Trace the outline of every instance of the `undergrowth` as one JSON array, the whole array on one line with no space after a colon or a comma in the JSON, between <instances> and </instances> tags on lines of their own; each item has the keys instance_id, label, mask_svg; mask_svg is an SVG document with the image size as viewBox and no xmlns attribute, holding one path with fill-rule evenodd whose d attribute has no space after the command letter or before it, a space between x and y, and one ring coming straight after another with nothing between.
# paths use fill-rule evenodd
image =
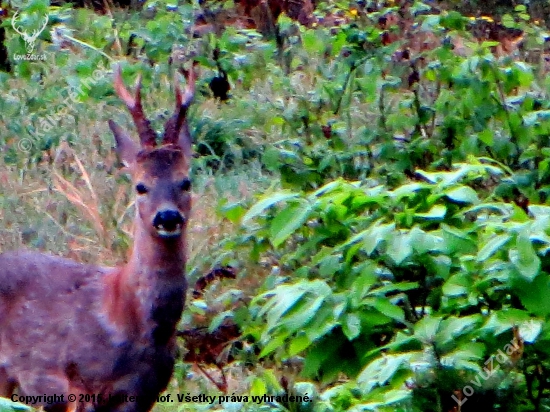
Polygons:
<instances>
[{"instance_id":1,"label":"undergrowth","mask_svg":"<svg viewBox=\"0 0 550 412\"><path fill-rule=\"evenodd\" d=\"M36 44L46 61L13 61L13 73L0 73L0 252L27 246L91 263L114 265L124 261L131 239L132 197L127 176L113 153L108 118L133 129L111 86L113 64L120 64L127 82L144 73L144 107L156 129L162 125L173 109L172 75L193 60L200 63L196 102L189 114L196 155L193 167L193 223L188 234L190 253L187 271L191 286L212 269L235 270L236 278L213 282L201 296L190 293L180 330L204 328L212 333L234 325L240 333L228 340L214 366L178 362L169 394L220 393L216 384L225 376L228 394L311 394L313 403L158 404L158 410L276 410L306 411L375 410L423 411L476 410L520 411L543 410L549 406L548 315L548 193L550 189L549 135L550 115L546 28L521 4L501 16L465 16L443 5L403 2L318 4L315 23L306 28L281 14L274 40L252 30L229 27L222 33L194 37L193 15L201 5L149 1L140 13L114 9L100 17L87 10L52 6L41 0L34 0L22 11L24 24L32 25L37 14L49 13L49 25ZM486 369L487 361L511 341L517 344L499 368ZM227 80L231 86L227 100L216 99L210 86L214 78ZM11 53L23 53L26 47L19 35L8 31L6 46Z\"/></svg>"}]
</instances>

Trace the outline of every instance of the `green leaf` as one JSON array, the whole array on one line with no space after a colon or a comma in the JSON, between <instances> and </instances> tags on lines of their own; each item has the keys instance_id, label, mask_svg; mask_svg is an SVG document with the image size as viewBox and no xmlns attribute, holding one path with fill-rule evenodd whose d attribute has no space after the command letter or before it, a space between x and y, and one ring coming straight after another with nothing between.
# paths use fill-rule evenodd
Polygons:
<instances>
[{"instance_id":1,"label":"green leaf","mask_svg":"<svg viewBox=\"0 0 550 412\"><path fill-rule=\"evenodd\" d=\"M344 31L340 31L337 35L332 37L333 41L332 42L332 56L338 56L343 47L346 43L346 34Z\"/></svg>"},{"instance_id":2,"label":"green leaf","mask_svg":"<svg viewBox=\"0 0 550 412\"><path fill-rule=\"evenodd\" d=\"M454 284L455 279L451 278L450 280L443 285L442 291L445 296L457 296L464 295L468 293L468 289L467 286L455 283Z\"/></svg>"},{"instance_id":3,"label":"green leaf","mask_svg":"<svg viewBox=\"0 0 550 412\"><path fill-rule=\"evenodd\" d=\"M382 218L372 224L370 227L356 234L343 244L340 246L339 251L340 250L360 241L363 241L363 247L367 254L372 254L380 242L386 240L395 229L395 223L386 224L382 224Z\"/></svg>"},{"instance_id":4,"label":"green leaf","mask_svg":"<svg viewBox=\"0 0 550 412\"><path fill-rule=\"evenodd\" d=\"M440 255L432 256L434 255L429 255L425 257L429 260L426 264L427 267L434 271L434 274L443 279L443 280L447 280L449 277L452 265L452 259L449 257L444 255Z\"/></svg>"},{"instance_id":5,"label":"green leaf","mask_svg":"<svg viewBox=\"0 0 550 412\"><path fill-rule=\"evenodd\" d=\"M486 129L482 131L483 132L478 133L478 137L481 142L490 147L493 145L494 141L494 135L493 131L489 128Z\"/></svg>"},{"instance_id":6,"label":"green leaf","mask_svg":"<svg viewBox=\"0 0 550 412\"><path fill-rule=\"evenodd\" d=\"M385 315L395 320L400 321L404 321L404 312L402 308L390 302L388 298L378 298L370 305L380 312Z\"/></svg>"},{"instance_id":7,"label":"green leaf","mask_svg":"<svg viewBox=\"0 0 550 412\"><path fill-rule=\"evenodd\" d=\"M262 158L262 162L268 170L272 171L276 171L279 167L279 150L272 146L268 146L264 151Z\"/></svg>"},{"instance_id":8,"label":"green leaf","mask_svg":"<svg viewBox=\"0 0 550 412\"><path fill-rule=\"evenodd\" d=\"M345 321L342 325L342 329L347 338L351 341L356 338L360 334L361 330L361 322L359 316L353 313L345 315Z\"/></svg>"},{"instance_id":9,"label":"green leaf","mask_svg":"<svg viewBox=\"0 0 550 412\"><path fill-rule=\"evenodd\" d=\"M343 190L348 191L353 189L359 185L355 184L351 184L343 180L339 179L328 183L315 191L309 196L310 200L314 200L315 198L324 196L333 192L337 192Z\"/></svg>"},{"instance_id":10,"label":"green leaf","mask_svg":"<svg viewBox=\"0 0 550 412\"><path fill-rule=\"evenodd\" d=\"M363 247L367 254L371 255L377 247L379 243L386 240L394 229L396 224L390 224L388 225L383 225L378 227L370 228L363 232L363 239L364 237Z\"/></svg>"},{"instance_id":11,"label":"green leaf","mask_svg":"<svg viewBox=\"0 0 550 412\"><path fill-rule=\"evenodd\" d=\"M446 206L442 205L434 205L428 212L424 213L415 213L415 217L418 217L426 219L443 219L445 216L447 210Z\"/></svg>"},{"instance_id":12,"label":"green leaf","mask_svg":"<svg viewBox=\"0 0 550 412\"><path fill-rule=\"evenodd\" d=\"M217 314L212 320L210 323L208 331L211 333L217 329L224 321L226 319L232 318L233 316L233 311L229 310L230 311L225 311Z\"/></svg>"},{"instance_id":13,"label":"green leaf","mask_svg":"<svg viewBox=\"0 0 550 412\"><path fill-rule=\"evenodd\" d=\"M444 239L444 244L446 249L445 252L449 254L459 253L463 255L476 253L477 249L477 243L473 241L472 236L464 230L462 230L456 227L453 227L443 224L439 227L443 230L441 232Z\"/></svg>"},{"instance_id":14,"label":"green leaf","mask_svg":"<svg viewBox=\"0 0 550 412\"><path fill-rule=\"evenodd\" d=\"M231 221L232 223L237 224L241 219L245 212L245 209L238 203L234 203L229 205L224 205L220 210L220 214L224 217Z\"/></svg>"},{"instance_id":15,"label":"green leaf","mask_svg":"<svg viewBox=\"0 0 550 412\"><path fill-rule=\"evenodd\" d=\"M533 279L532 281L523 277L518 279L517 283L514 284L513 290L519 297L522 304L528 311L537 316L544 317L550 315L550 299L548 298L550 295L550 280L548 274L543 273Z\"/></svg>"},{"instance_id":16,"label":"green leaf","mask_svg":"<svg viewBox=\"0 0 550 412\"><path fill-rule=\"evenodd\" d=\"M334 320L331 308L330 308L325 305L320 308L317 314L308 327L304 331L310 341L314 342L328 334L333 329L340 324Z\"/></svg>"},{"instance_id":17,"label":"green leaf","mask_svg":"<svg viewBox=\"0 0 550 412\"><path fill-rule=\"evenodd\" d=\"M443 242L443 238L435 235L431 232L426 232L421 229L417 226L416 226L411 229L409 236L410 236L413 249L419 254L423 254L429 252L441 251L441 249Z\"/></svg>"},{"instance_id":18,"label":"green leaf","mask_svg":"<svg viewBox=\"0 0 550 412\"><path fill-rule=\"evenodd\" d=\"M279 212L270 224L270 240L274 247L278 247L290 236L307 221L312 211L313 207L310 203L304 201L304 202L298 204L288 205L286 208Z\"/></svg>"},{"instance_id":19,"label":"green leaf","mask_svg":"<svg viewBox=\"0 0 550 412\"><path fill-rule=\"evenodd\" d=\"M326 46L323 41L319 36L317 32L313 30L306 30L302 35L303 42L304 48L308 53L313 54L321 54Z\"/></svg>"},{"instance_id":20,"label":"green leaf","mask_svg":"<svg viewBox=\"0 0 550 412\"><path fill-rule=\"evenodd\" d=\"M488 319L483 327L479 330L483 332L488 332L495 336L502 334L511 330L513 326L519 323L523 324L531 319L531 315L527 310L512 309L505 309L496 311L490 314ZM527 281L523 280L522 281L527 284Z\"/></svg>"},{"instance_id":21,"label":"green leaf","mask_svg":"<svg viewBox=\"0 0 550 412\"><path fill-rule=\"evenodd\" d=\"M438 345L446 345L452 343L456 339L460 338L461 336L470 332L475 328L482 319L480 315L470 315L472 316L460 317L450 317L442 321L436 337Z\"/></svg>"},{"instance_id":22,"label":"green leaf","mask_svg":"<svg viewBox=\"0 0 550 412\"><path fill-rule=\"evenodd\" d=\"M274 370L270 369L264 369L261 373L261 377L264 381L268 388L268 393L271 392L279 392L283 390L283 389L280 382L279 376L276 376Z\"/></svg>"},{"instance_id":23,"label":"green leaf","mask_svg":"<svg viewBox=\"0 0 550 412\"><path fill-rule=\"evenodd\" d=\"M267 387L263 379L262 379L258 377L253 377L252 382L250 385L250 389L249 391L251 396L263 396L263 394L267 393Z\"/></svg>"},{"instance_id":24,"label":"green leaf","mask_svg":"<svg viewBox=\"0 0 550 412\"><path fill-rule=\"evenodd\" d=\"M339 256L330 255L322 259L319 269L319 274L323 277L328 277L332 276L337 272L341 265Z\"/></svg>"},{"instance_id":25,"label":"green leaf","mask_svg":"<svg viewBox=\"0 0 550 412\"><path fill-rule=\"evenodd\" d=\"M294 313L284 316L280 323L281 326L294 333L300 330L315 317L319 309L325 300L325 296L318 296L312 301L309 299L303 299L301 303L292 310Z\"/></svg>"},{"instance_id":26,"label":"green leaf","mask_svg":"<svg viewBox=\"0 0 550 412\"><path fill-rule=\"evenodd\" d=\"M413 251L411 243L410 238L407 234L400 233L396 233L394 237L390 241L387 251L388 256L398 265L400 264L411 255Z\"/></svg>"},{"instance_id":27,"label":"green leaf","mask_svg":"<svg viewBox=\"0 0 550 412\"><path fill-rule=\"evenodd\" d=\"M282 347L286 340L288 336L288 334L281 334L283 335L271 336L268 342L265 347L264 347L260 353L259 357L261 358L266 356L270 354L274 351Z\"/></svg>"},{"instance_id":28,"label":"green leaf","mask_svg":"<svg viewBox=\"0 0 550 412\"><path fill-rule=\"evenodd\" d=\"M442 320L440 317L430 316L426 316L416 323L415 327L415 331L414 335L422 342L426 344L430 344L435 342L437 333L439 329Z\"/></svg>"},{"instance_id":29,"label":"green leaf","mask_svg":"<svg viewBox=\"0 0 550 412\"><path fill-rule=\"evenodd\" d=\"M392 292L402 292L416 289L420 286L418 282L401 282L385 285L379 288L374 289L369 292L369 296L378 295L384 294Z\"/></svg>"},{"instance_id":30,"label":"green leaf","mask_svg":"<svg viewBox=\"0 0 550 412\"><path fill-rule=\"evenodd\" d=\"M476 372L480 372L481 368L478 363L483 359L484 345L479 343L469 343L467 348L463 347L441 357L441 363L444 365L451 366L458 369L468 369Z\"/></svg>"},{"instance_id":31,"label":"green leaf","mask_svg":"<svg viewBox=\"0 0 550 412\"><path fill-rule=\"evenodd\" d=\"M535 219L543 217L547 217L550 216L550 206L542 205L529 205L528 208L529 212L535 217Z\"/></svg>"},{"instance_id":32,"label":"green leaf","mask_svg":"<svg viewBox=\"0 0 550 412\"><path fill-rule=\"evenodd\" d=\"M357 381L365 392L370 392L375 386L383 385L395 375L398 370L403 369L408 369L412 357L416 354L413 352L408 352L408 353L393 355L389 355L378 358L368 364L358 376Z\"/></svg>"},{"instance_id":33,"label":"green leaf","mask_svg":"<svg viewBox=\"0 0 550 412\"><path fill-rule=\"evenodd\" d=\"M295 356L301 353L305 350L310 346L312 342L308 337L307 335L303 334L301 334L291 340L289 347L288 355L291 356Z\"/></svg>"},{"instance_id":34,"label":"green leaf","mask_svg":"<svg viewBox=\"0 0 550 412\"><path fill-rule=\"evenodd\" d=\"M490 203L484 203L473 206L462 210L462 214L473 213L478 214L484 211L493 213L497 213L503 215L510 215L514 209L511 206L505 203L492 202Z\"/></svg>"},{"instance_id":35,"label":"green leaf","mask_svg":"<svg viewBox=\"0 0 550 412\"><path fill-rule=\"evenodd\" d=\"M397 188L393 191L389 193L392 198L398 201L405 197L411 197L415 195L418 191L425 188L429 188L429 185L421 183L411 183L409 184L403 185Z\"/></svg>"},{"instance_id":36,"label":"green leaf","mask_svg":"<svg viewBox=\"0 0 550 412\"><path fill-rule=\"evenodd\" d=\"M510 240L511 236L508 234L504 234L493 237L489 240L478 253L476 258L478 262L484 262L500 249Z\"/></svg>"},{"instance_id":37,"label":"green leaf","mask_svg":"<svg viewBox=\"0 0 550 412\"><path fill-rule=\"evenodd\" d=\"M540 260L538 256L530 262L522 261L520 252L515 249L511 249L508 253L511 261L514 265L520 274L527 279L532 280L536 277L539 272L540 268Z\"/></svg>"},{"instance_id":38,"label":"green leaf","mask_svg":"<svg viewBox=\"0 0 550 412\"><path fill-rule=\"evenodd\" d=\"M285 191L272 194L258 202L253 206L250 209L243 217L242 224L246 224L250 220L262 214L265 210L282 201L285 201L296 198L300 195L291 192Z\"/></svg>"},{"instance_id":39,"label":"green leaf","mask_svg":"<svg viewBox=\"0 0 550 412\"><path fill-rule=\"evenodd\" d=\"M529 343L533 343L539 335L542 330L542 322L534 319L530 319L530 320L521 324L518 329L518 333L523 341Z\"/></svg>"},{"instance_id":40,"label":"green leaf","mask_svg":"<svg viewBox=\"0 0 550 412\"><path fill-rule=\"evenodd\" d=\"M276 327L281 317L293 307L302 297L307 291L299 285L283 285L275 289L274 294L268 303L264 305L259 314L261 316L265 313L267 313L268 329Z\"/></svg>"},{"instance_id":41,"label":"green leaf","mask_svg":"<svg viewBox=\"0 0 550 412\"><path fill-rule=\"evenodd\" d=\"M412 397L413 394L412 391L401 389L393 389L384 393L384 403L387 404L402 402Z\"/></svg>"},{"instance_id":42,"label":"green leaf","mask_svg":"<svg viewBox=\"0 0 550 412\"><path fill-rule=\"evenodd\" d=\"M478 196L475 190L467 186L459 186L452 189L446 191L445 194L448 198L454 201L461 203L470 203L475 204L479 202Z\"/></svg>"},{"instance_id":43,"label":"green leaf","mask_svg":"<svg viewBox=\"0 0 550 412\"><path fill-rule=\"evenodd\" d=\"M509 249L509 258L521 275L528 280L532 280L536 277L540 270L541 262L532 245L528 236L524 234L520 234L517 238L516 245L516 249Z\"/></svg>"}]
</instances>

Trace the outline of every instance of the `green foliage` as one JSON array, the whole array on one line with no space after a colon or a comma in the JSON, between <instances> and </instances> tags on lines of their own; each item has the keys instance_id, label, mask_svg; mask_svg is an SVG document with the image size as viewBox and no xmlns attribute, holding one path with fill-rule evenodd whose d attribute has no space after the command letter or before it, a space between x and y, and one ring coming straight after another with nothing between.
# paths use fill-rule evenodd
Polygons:
<instances>
[{"instance_id":1,"label":"green foliage","mask_svg":"<svg viewBox=\"0 0 550 412\"><path fill-rule=\"evenodd\" d=\"M192 300L183 316L186 327L201 318L212 333L229 320L241 326L246 345L235 353L236 364L250 369L241 393L313 393L315 401L308 405L247 405L248 410L308 410L448 411L467 396L462 410L539 411L550 407L547 382L550 378L549 273L550 110L543 47L548 35L543 26L531 23L529 6L518 5L500 18L503 26L524 31L524 50L500 56L497 42L477 40L472 34L481 20L416 2L405 10L397 4L320 3L315 14L326 23L303 28L284 14L279 17L276 40L262 38L256 31L228 27L218 37L213 33L194 39L193 19L202 5L149 1L138 14L114 9L112 15L97 16L87 9L59 8L37 0L21 12L22 22L32 27L43 13L50 13L49 28L39 36L38 51L47 53L47 61L13 61L14 73L0 77L7 86L0 94L0 155L7 170L21 182L33 173L41 188L52 185L38 166L48 161L71 177L76 171L63 165L64 144L78 152L98 136L101 160L88 161L90 169L114 173L102 160L112 141L104 124L109 117L128 122L111 87L111 64L119 59L127 82L143 72L145 106L155 129L160 129L172 109L171 73L192 58L201 66L196 105L189 114L197 156L193 171L203 191L213 180L218 197L210 202L219 219L211 227L221 227L218 239L197 252L190 269L191 281L205 268L220 264L238 266L261 285L218 290L219 295ZM224 71L232 87L228 103L212 102L209 81ZM6 219L21 215L19 191L0 196ZM9 55L25 53L23 39L11 31L9 21L4 19ZM191 368L178 363L175 377L183 393ZM295 382L281 382L290 365L298 364ZM410 32L388 20L401 12ZM111 249L126 249L127 239L119 233ZM192 241L202 245L203 236L201 220ZM81 88L77 101L66 104L72 90ZM112 192L102 208L115 211ZM327 23L333 16L345 16L340 26ZM71 240L82 224L68 224ZM30 245L42 248L44 237L36 236ZM113 227L121 222L127 211L111 219ZM223 406L229 411L244 407L237 403ZM250 178L255 172L262 175L261 184ZM487 369L492 358L496 368Z\"/></svg>"},{"instance_id":2,"label":"green foliage","mask_svg":"<svg viewBox=\"0 0 550 412\"><path fill-rule=\"evenodd\" d=\"M267 245L278 258L282 273L266 281L266 289L249 304L250 317L246 331L263 347L259 357L271 356L283 360L299 355L304 356L303 376L333 383L342 372L352 380L343 385L332 386L323 396L338 405L343 402L360 410L420 403L427 389L448 397L484 371L484 362L511 341L513 328L519 326L521 339L532 344L527 350L531 353L542 351L545 345L535 341L544 331L543 321L549 314L547 302L548 274L544 257L550 246L548 231L550 208L531 205L528 215L515 205L495 200L490 193L476 193L471 186L505 175L500 168L480 162L456 164L450 172L416 172L424 179L393 188L336 180L311 193L281 192L266 195L243 216L245 241L251 244L252 258L259 245ZM482 393L497 391L502 398L513 391L505 377L511 368L504 365L499 379L483 381ZM424 410L439 410L426 406Z\"/></svg>"},{"instance_id":3,"label":"green foliage","mask_svg":"<svg viewBox=\"0 0 550 412\"><path fill-rule=\"evenodd\" d=\"M0 411L3 412L28 412L32 409L28 406L17 402L13 402L10 400L6 398L0 397Z\"/></svg>"}]
</instances>

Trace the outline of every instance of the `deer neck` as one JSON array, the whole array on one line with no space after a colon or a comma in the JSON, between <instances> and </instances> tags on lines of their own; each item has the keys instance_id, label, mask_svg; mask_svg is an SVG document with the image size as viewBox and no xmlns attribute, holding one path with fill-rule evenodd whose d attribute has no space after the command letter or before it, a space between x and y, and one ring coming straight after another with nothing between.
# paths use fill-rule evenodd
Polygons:
<instances>
[{"instance_id":1,"label":"deer neck","mask_svg":"<svg viewBox=\"0 0 550 412\"><path fill-rule=\"evenodd\" d=\"M183 310L185 300L186 282L184 271L186 259L185 236L174 239L162 239L154 236L136 223L134 234L134 245L127 265L113 273L107 280L104 306L107 310L107 317L125 337L130 337L151 339L158 344L166 344L174 334L175 328Z\"/></svg>"},{"instance_id":2,"label":"deer neck","mask_svg":"<svg viewBox=\"0 0 550 412\"><path fill-rule=\"evenodd\" d=\"M136 225L134 233L134 243L129 261L126 267L126 271L136 274L132 279L128 279L130 282L135 281L140 283L145 280L153 278L162 282L177 282L183 278L186 260L186 244L184 235L173 239L164 239L154 236L139 225Z\"/></svg>"}]
</instances>

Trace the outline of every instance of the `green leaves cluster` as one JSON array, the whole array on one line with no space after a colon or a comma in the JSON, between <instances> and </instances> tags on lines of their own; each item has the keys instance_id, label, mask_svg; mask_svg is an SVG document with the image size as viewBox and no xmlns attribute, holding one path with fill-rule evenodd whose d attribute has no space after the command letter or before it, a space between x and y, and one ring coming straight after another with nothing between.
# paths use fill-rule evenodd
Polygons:
<instances>
[{"instance_id":1,"label":"green leaves cluster","mask_svg":"<svg viewBox=\"0 0 550 412\"><path fill-rule=\"evenodd\" d=\"M42 0L34 0L21 16L29 27L49 11L51 27L64 34L69 46L54 42L47 29L41 34L37 48L50 52L48 62L13 62L14 73L1 76L10 84L0 96L0 142L4 147L4 163L24 167L64 141L73 146L83 136L95 133L97 123L122 114L104 109L115 101L109 76L97 81L68 115L57 115L71 87L77 87L102 63L109 69L112 60L128 59L139 64L122 64L125 79L144 71L147 109L156 128L166 121L166 102L174 99L169 87L174 61L196 59L203 68L197 96L199 114L189 113L199 159L196 174L223 173L244 163L255 166L284 189L264 196L246 212L243 202L222 205L225 218L243 224L240 237L227 240L220 262L236 251L248 251L252 261L270 262L273 270L255 296L247 296L244 290L230 290L216 302L225 308L210 322L211 331L232 317L260 348L260 358L303 361L302 374L324 384L315 406L319 410L451 410L457 403L450 397L474 379L477 399L486 399L485 410L539 410L550 407L546 383L550 376L550 334L545 322L550 314L548 265L550 210L546 204L550 187L550 84L545 77L543 46L548 35L543 28L530 23L528 7L520 5L500 20L504 26L524 30L525 50L506 55L497 54L497 41L479 41L473 35L479 22L454 11L436 10L420 1L403 10L396 4L333 2L319 4L315 13L325 24L303 27L282 14L275 39L263 38L253 30L231 28L196 39L191 28L203 2L177 5L164 1L149 1L138 14L113 9L113 15L95 16L90 10L52 7ZM526 344L518 358L502 366L492 379L481 379L488 360L518 335ZM233 88L228 104L203 104L210 96L207 83L223 69ZM281 390L269 368L264 376L251 380L253 393ZM41 132L50 116L55 124L34 143L31 153L21 153L17 140ZM9 53L24 53L24 44L4 20ZM399 24L387 23L397 12L410 26L406 33ZM410 41L417 38L432 42L429 48ZM341 24L326 24L333 17L345 16ZM201 315L205 301L195 301L195 310Z\"/></svg>"},{"instance_id":2,"label":"green leaves cluster","mask_svg":"<svg viewBox=\"0 0 550 412\"><path fill-rule=\"evenodd\" d=\"M417 2L408 12L414 28L405 33L396 25L385 27L380 23L399 13L395 8L387 7L372 11L360 10L356 17L336 28L330 27L287 29L288 41L280 52L288 58L291 73L304 72L303 81L293 83L290 77L273 79L274 88L284 95L285 105L273 104L274 121L285 138L265 147L264 164L268 170L280 172L284 186L299 189L316 189L334 178L362 179L366 177L384 178L389 187L404 183L403 177L416 169L449 168L453 163L468 161L468 156L489 157L513 169L514 177L500 188L509 199L519 192L533 202L545 201L548 190L547 139L549 127L547 82L537 75L544 70L540 65L517 58L518 53L502 56L499 42L475 39L472 32L483 31L487 21L470 19L455 11L432 14L429 6ZM525 6L509 19L520 21L526 47L537 50L548 35L544 29L525 21ZM330 8L329 12L350 13L339 4ZM538 173L532 173L533 164L539 168Z\"/></svg>"},{"instance_id":3,"label":"green leaves cluster","mask_svg":"<svg viewBox=\"0 0 550 412\"><path fill-rule=\"evenodd\" d=\"M525 353L537 353L546 363L550 353L544 342L550 331L543 323L550 313L547 297L550 293L548 266L550 207L532 205L526 212L514 204L498 201L493 195L472 189L485 182L505 177L503 169L472 159L472 163L457 164L448 172L417 171L418 180L394 188L337 180L309 193L285 191L265 195L243 217L243 241L250 246L252 257L270 254L276 257L280 269L266 280L266 290L255 297L249 306L249 319L245 322L246 330L262 347L261 357L272 356L281 359L304 356L304 376L332 384L342 372L350 379L346 384L333 386L321 395L327 410L338 410L343 405L354 410L391 410L397 406L413 410L426 400L426 391L437 398L440 405L452 403L452 394L484 371L484 362L518 335L525 341ZM511 376L518 372L508 363L490 380L483 379L478 394L498 393L501 398L511 393ZM422 410L440 410L431 406Z\"/></svg>"}]
</instances>

